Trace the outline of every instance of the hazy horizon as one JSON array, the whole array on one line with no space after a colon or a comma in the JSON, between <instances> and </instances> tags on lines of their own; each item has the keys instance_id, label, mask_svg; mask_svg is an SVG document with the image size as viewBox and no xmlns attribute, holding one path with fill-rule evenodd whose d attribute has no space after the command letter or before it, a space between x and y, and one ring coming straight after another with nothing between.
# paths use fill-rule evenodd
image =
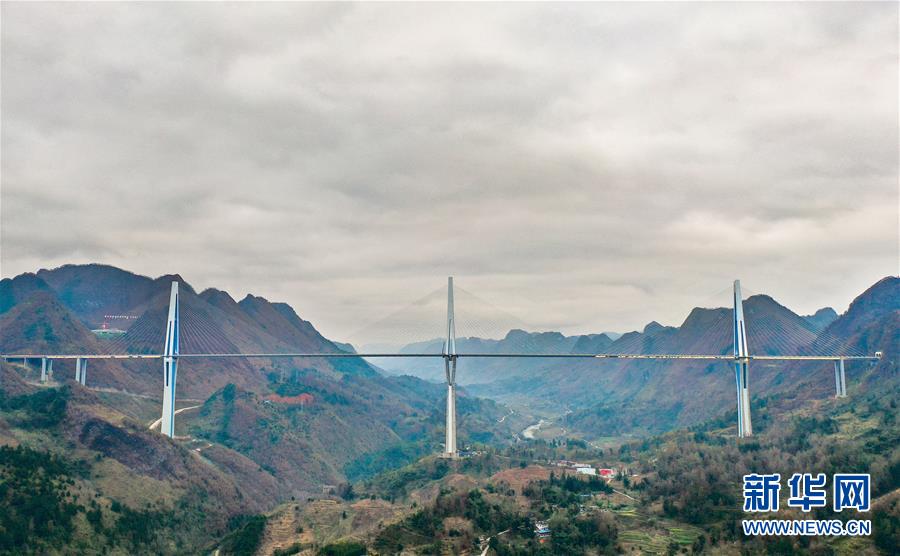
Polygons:
<instances>
[{"instance_id":1,"label":"hazy horizon","mask_svg":"<svg viewBox=\"0 0 900 556\"><path fill-rule=\"evenodd\" d=\"M341 337L324 335L334 341L351 343L357 350L361 348L369 352L403 347L412 344L440 340L445 336L446 294L446 282L442 286L422 296L398 301L398 305L386 314L377 316ZM642 332L645 326L653 322L667 326L680 327L693 308L731 308L732 285L705 297L701 297L676 321L668 322L652 319L634 328L612 328L600 330L563 330L537 327L487 300L475 297L459 287L459 278L455 276L457 331L457 338L503 339L510 330L519 329L532 333L561 332L567 336L607 333L617 337L632 331ZM60 266L87 265L110 266L153 279L176 274L198 294L209 288L223 291L238 301L249 295L266 298L269 302L286 302L296 309L289 301L272 298L251 290L240 296L211 284L200 287L187 277L177 273L149 275L134 272L129 269L103 263L68 263ZM802 316L810 316L820 309L832 308L839 315L845 312L852 299L841 305L835 304L825 305L812 311L798 311L788 300L780 299L766 292L757 292L742 285L744 300L757 295L771 296L775 301ZM35 269L24 274L59 268L60 267ZM888 275L872 281L869 287L892 275ZM414 333L408 330L417 324L421 326ZM315 321L310 323L322 332ZM299 317L309 319L298 310ZM853 298L863 293L861 289Z\"/></svg>"}]
</instances>

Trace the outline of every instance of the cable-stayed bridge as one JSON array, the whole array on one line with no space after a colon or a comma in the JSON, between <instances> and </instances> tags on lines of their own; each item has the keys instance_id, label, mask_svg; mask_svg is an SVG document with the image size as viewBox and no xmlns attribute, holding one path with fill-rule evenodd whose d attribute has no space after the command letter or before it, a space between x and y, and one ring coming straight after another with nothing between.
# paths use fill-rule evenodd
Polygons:
<instances>
[{"instance_id":1,"label":"cable-stayed bridge","mask_svg":"<svg viewBox=\"0 0 900 556\"><path fill-rule=\"evenodd\" d=\"M175 398L179 362L202 359L264 359L335 358L396 359L425 358L442 361L447 390L446 433L444 454L449 457L457 457L456 412L457 362L462 359L544 359L698 361L724 361L734 365L737 403L737 429L739 438L752 435L749 384L750 363L756 361L833 361L836 397L846 397L845 362L855 360L869 361L879 359L880 353L866 354L844 347L842 339L823 334L818 334L774 320L753 324L768 333L768 339L775 352L752 353L740 282L735 280L731 294L731 311L718 311L706 324L701 339L727 340L731 348L717 354L688 349L686 353L647 353L637 337L625 338L604 350L558 352L546 349L530 340L512 344L512 350L479 349L478 344L472 346L472 337L457 339L456 291L451 276L445 289L434 293L446 297L446 318L441 316L443 330L419 338L442 337L439 348L427 343L413 344L413 349L365 349L358 353L348 349L297 351L239 351L235 346L216 337L206 321L191 316L192 325L183 330L181 294L177 280L171 283L164 336L144 327L108 344L103 353L33 354L0 354L3 359L41 359L41 382L49 380L54 360L75 360L75 381L85 385L87 378L87 363L91 360L161 360L163 364L163 404L160 429L163 435L174 436ZM467 322L466 326L484 337L491 337L495 331L512 328L509 317L492 322ZM162 352L134 348L162 343ZM185 338L191 338L195 346L190 350L183 350ZM376 327L391 328L388 322L381 322ZM702 347L710 344L700 341Z\"/></svg>"}]
</instances>

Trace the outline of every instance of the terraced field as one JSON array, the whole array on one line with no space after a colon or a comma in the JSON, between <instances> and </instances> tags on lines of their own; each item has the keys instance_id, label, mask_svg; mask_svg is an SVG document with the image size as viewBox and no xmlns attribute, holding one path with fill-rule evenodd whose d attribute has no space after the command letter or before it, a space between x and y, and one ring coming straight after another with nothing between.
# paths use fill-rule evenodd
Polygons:
<instances>
[{"instance_id":1,"label":"terraced field","mask_svg":"<svg viewBox=\"0 0 900 556\"><path fill-rule=\"evenodd\" d=\"M619 533L619 540L626 552L632 547L641 553L648 554L665 554L669 543L667 538L660 535L651 535L645 532L635 530L631 531L624 531Z\"/></svg>"},{"instance_id":2,"label":"terraced field","mask_svg":"<svg viewBox=\"0 0 900 556\"><path fill-rule=\"evenodd\" d=\"M683 547L690 547L701 534L700 530L685 524L650 516L640 513L632 506L614 510L622 527L619 533L619 540L627 552L631 547L640 552L650 554L665 554L668 550L669 544L674 543Z\"/></svg>"}]
</instances>

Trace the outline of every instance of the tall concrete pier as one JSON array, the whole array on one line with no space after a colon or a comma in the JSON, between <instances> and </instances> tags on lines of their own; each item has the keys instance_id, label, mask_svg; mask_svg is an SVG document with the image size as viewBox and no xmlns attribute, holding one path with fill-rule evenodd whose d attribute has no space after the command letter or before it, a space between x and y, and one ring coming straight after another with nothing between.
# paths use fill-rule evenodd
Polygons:
<instances>
[{"instance_id":1,"label":"tall concrete pier","mask_svg":"<svg viewBox=\"0 0 900 556\"><path fill-rule=\"evenodd\" d=\"M734 283L733 336L733 347L737 392L738 424L738 437L752 436L752 428L750 406L750 400L748 384L749 374L749 356L740 282L736 279Z\"/></svg>"},{"instance_id":2,"label":"tall concrete pier","mask_svg":"<svg viewBox=\"0 0 900 556\"><path fill-rule=\"evenodd\" d=\"M176 385L180 335L179 326L179 297L178 282L172 282L170 296L164 352L164 389L163 396L161 430L162 434L170 437L174 436L174 413Z\"/></svg>"},{"instance_id":3,"label":"tall concrete pier","mask_svg":"<svg viewBox=\"0 0 900 556\"><path fill-rule=\"evenodd\" d=\"M448 282L447 336L443 348L443 355L445 366L445 373L448 386L445 443L444 457L458 458L456 431L455 377L457 360L453 289L453 278L449 276Z\"/></svg>"}]
</instances>

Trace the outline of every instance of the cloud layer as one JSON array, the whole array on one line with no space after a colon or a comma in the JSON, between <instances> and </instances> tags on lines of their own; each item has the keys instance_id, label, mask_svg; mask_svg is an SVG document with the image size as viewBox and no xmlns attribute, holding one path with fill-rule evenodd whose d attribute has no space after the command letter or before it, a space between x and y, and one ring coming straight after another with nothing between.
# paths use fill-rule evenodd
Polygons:
<instances>
[{"instance_id":1,"label":"cloud layer","mask_svg":"<svg viewBox=\"0 0 900 556\"><path fill-rule=\"evenodd\" d=\"M7 4L2 12L2 276L73 262L103 261L153 276L176 271L197 287L213 286L288 301L330 336L341 338L437 287L452 273L464 287L540 328L579 332L638 328L651 319L677 325L693 305L728 287L733 277L804 312L831 303L842 309L854 294L884 275L898 273L898 5L893 3L599 4Z\"/></svg>"}]
</instances>

